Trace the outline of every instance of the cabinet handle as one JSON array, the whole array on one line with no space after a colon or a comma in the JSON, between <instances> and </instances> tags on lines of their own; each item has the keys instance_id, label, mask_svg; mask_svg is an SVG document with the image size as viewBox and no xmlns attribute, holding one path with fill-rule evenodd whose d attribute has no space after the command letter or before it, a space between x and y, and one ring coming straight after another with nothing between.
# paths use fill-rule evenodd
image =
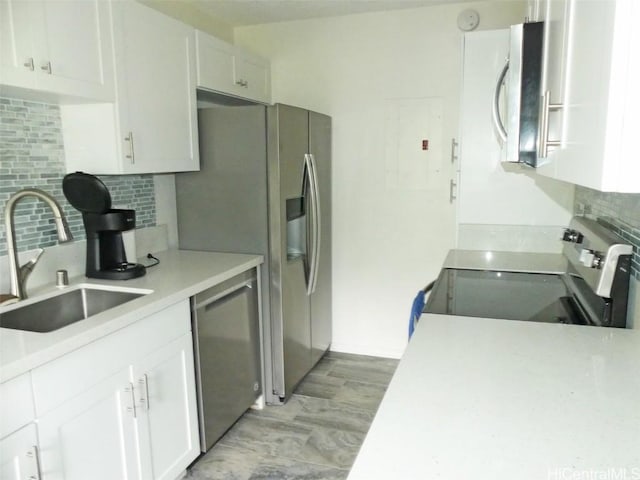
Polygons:
<instances>
[{"instance_id":1,"label":"cabinet handle","mask_svg":"<svg viewBox=\"0 0 640 480\"><path fill-rule=\"evenodd\" d=\"M142 378L140 378L138 382L143 389L143 395L140 399L140 404L145 407L147 411L150 409L149 391L148 382L148 377L145 373Z\"/></svg>"},{"instance_id":2,"label":"cabinet handle","mask_svg":"<svg viewBox=\"0 0 640 480\"><path fill-rule=\"evenodd\" d=\"M28 459L32 459L33 463L32 468L28 468L31 473L27 480L41 480L40 457L38 448L35 444L27 451L26 456Z\"/></svg>"},{"instance_id":3,"label":"cabinet handle","mask_svg":"<svg viewBox=\"0 0 640 480\"><path fill-rule=\"evenodd\" d=\"M41 66L41 70L45 71L46 72L51 75L52 73L52 69L51 62L49 61L47 62Z\"/></svg>"},{"instance_id":4,"label":"cabinet handle","mask_svg":"<svg viewBox=\"0 0 640 480\"><path fill-rule=\"evenodd\" d=\"M457 184L452 178L450 181L450 197L449 199L452 204L457 197L454 193L456 186L457 188Z\"/></svg>"},{"instance_id":5,"label":"cabinet handle","mask_svg":"<svg viewBox=\"0 0 640 480\"><path fill-rule=\"evenodd\" d=\"M34 71L34 61L33 57L29 57L24 63L23 65L31 71Z\"/></svg>"},{"instance_id":6,"label":"cabinet handle","mask_svg":"<svg viewBox=\"0 0 640 480\"><path fill-rule=\"evenodd\" d=\"M565 106L562 104L550 104L549 91L545 91L542 96L542 100L540 106L539 123L539 139L538 158L547 158L549 147L556 147L561 146L561 140L549 140L548 136L549 134L549 115L550 111L554 111L561 110Z\"/></svg>"},{"instance_id":7,"label":"cabinet handle","mask_svg":"<svg viewBox=\"0 0 640 480\"><path fill-rule=\"evenodd\" d=\"M134 388L134 384L130 382L128 387L125 387L124 391L127 393L130 393L131 399L131 405L127 407L127 411L131 413L134 419L137 418L136 403Z\"/></svg>"},{"instance_id":8,"label":"cabinet handle","mask_svg":"<svg viewBox=\"0 0 640 480\"><path fill-rule=\"evenodd\" d=\"M241 80L237 80L236 83L238 85L245 88L248 88L248 82L247 80L239 79Z\"/></svg>"},{"instance_id":9,"label":"cabinet handle","mask_svg":"<svg viewBox=\"0 0 640 480\"><path fill-rule=\"evenodd\" d=\"M124 156L128 159L129 159L131 164L135 164L135 158L134 145L133 134L131 130L126 137L123 139L128 142L129 142L129 154Z\"/></svg>"},{"instance_id":10,"label":"cabinet handle","mask_svg":"<svg viewBox=\"0 0 640 480\"><path fill-rule=\"evenodd\" d=\"M452 138L451 143L451 156L450 158L452 165L458 157L456 154L456 147L458 146L458 142L456 142L455 138Z\"/></svg>"}]
</instances>

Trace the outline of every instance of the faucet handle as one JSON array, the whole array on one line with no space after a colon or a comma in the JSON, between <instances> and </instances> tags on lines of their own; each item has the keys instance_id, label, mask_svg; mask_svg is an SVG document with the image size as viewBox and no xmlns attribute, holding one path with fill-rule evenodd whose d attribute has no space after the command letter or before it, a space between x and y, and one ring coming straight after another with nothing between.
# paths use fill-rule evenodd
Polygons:
<instances>
[{"instance_id":1,"label":"faucet handle","mask_svg":"<svg viewBox=\"0 0 640 480\"><path fill-rule=\"evenodd\" d=\"M35 256L19 268L19 276L23 284L27 278L33 270L36 265L44 252L44 249L38 248Z\"/></svg>"},{"instance_id":2,"label":"faucet handle","mask_svg":"<svg viewBox=\"0 0 640 480\"><path fill-rule=\"evenodd\" d=\"M20 290L23 294L22 298L27 298L26 287L26 283L27 279L33 270L40 258L44 252L44 249L40 248L37 251L36 255L23 265L19 267L18 272L18 281L20 284Z\"/></svg>"}]
</instances>

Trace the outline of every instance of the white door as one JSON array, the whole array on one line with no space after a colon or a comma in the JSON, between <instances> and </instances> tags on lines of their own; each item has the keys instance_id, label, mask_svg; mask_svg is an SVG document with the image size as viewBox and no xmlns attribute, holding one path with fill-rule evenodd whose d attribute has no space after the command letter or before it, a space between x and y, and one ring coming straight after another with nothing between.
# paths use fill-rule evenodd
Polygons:
<instances>
[{"instance_id":1,"label":"white door","mask_svg":"<svg viewBox=\"0 0 640 480\"><path fill-rule=\"evenodd\" d=\"M46 414L38 420L40 443L42 474L44 480L132 480L144 478L140 475L140 453L136 443L133 394L128 368L112 376Z\"/></svg>"},{"instance_id":2,"label":"white door","mask_svg":"<svg viewBox=\"0 0 640 480\"><path fill-rule=\"evenodd\" d=\"M167 172L198 170L195 80L195 34L192 28L136 2L128 2L124 5L123 26L124 44L119 52L122 56L123 86L121 92L120 104L123 114L123 138L131 133L133 137L125 150L133 150L132 162L125 162L123 166L124 173Z\"/></svg>"},{"instance_id":3,"label":"white door","mask_svg":"<svg viewBox=\"0 0 640 480\"><path fill-rule=\"evenodd\" d=\"M140 430L140 442L144 458L151 458L151 464L143 466L144 477L156 480L173 480L200 454L195 387L192 339L189 333L154 352L132 368L133 382L136 387L136 398L139 411L138 421Z\"/></svg>"}]
</instances>

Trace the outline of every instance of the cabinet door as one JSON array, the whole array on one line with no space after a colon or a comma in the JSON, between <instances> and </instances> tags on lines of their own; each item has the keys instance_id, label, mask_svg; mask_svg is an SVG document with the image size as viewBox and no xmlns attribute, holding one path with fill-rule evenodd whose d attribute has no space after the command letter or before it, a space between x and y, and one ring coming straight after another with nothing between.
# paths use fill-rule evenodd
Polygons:
<instances>
[{"instance_id":1,"label":"cabinet door","mask_svg":"<svg viewBox=\"0 0 640 480\"><path fill-rule=\"evenodd\" d=\"M539 10L544 22L544 42L541 96L545 91L549 91L549 104L564 104L566 88L566 68L569 51L569 36L571 28L571 20L570 9L572 4L571 0L545 0L539 2ZM546 159L539 160L539 173L555 178L557 174L557 159L561 154L559 147L550 147ZM549 127L548 140L562 140L564 111L562 109L549 112Z\"/></svg>"},{"instance_id":2,"label":"cabinet door","mask_svg":"<svg viewBox=\"0 0 640 480\"><path fill-rule=\"evenodd\" d=\"M640 170L637 160L635 137L640 126L639 99L633 78L638 76L640 63L634 49L637 44L637 23L640 18L640 6L633 0L608 1L602 0L582 1L570 0L564 12L565 52L562 63L561 115L561 146L551 151L549 156L551 177L602 191L640 192L640 184L637 180ZM550 125L550 139L554 135ZM551 103L557 101L551 96ZM542 174L550 174L543 169ZM549 2L553 5L561 2Z\"/></svg>"},{"instance_id":3,"label":"cabinet door","mask_svg":"<svg viewBox=\"0 0 640 480\"><path fill-rule=\"evenodd\" d=\"M110 11L110 3L99 0L75 0L67 1L42 2L42 28L36 30L36 71L39 75L39 86L46 90L71 95L81 96L96 99L113 100L114 90L113 68L111 59L112 53Z\"/></svg>"},{"instance_id":4,"label":"cabinet door","mask_svg":"<svg viewBox=\"0 0 640 480\"><path fill-rule=\"evenodd\" d=\"M0 478L3 480L39 480L38 450L37 445L37 437L35 424L29 424L23 428L0 440Z\"/></svg>"},{"instance_id":5,"label":"cabinet door","mask_svg":"<svg viewBox=\"0 0 640 480\"><path fill-rule=\"evenodd\" d=\"M113 76L110 3L98 0L38 1L21 0L0 0L1 51L0 84L38 90L64 96L88 98L96 100L114 100L114 80Z\"/></svg>"},{"instance_id":6,"label":"cabinet door","mask_svg":"<svg viewBox=\"0 0 640 480\"><path fill-rule=\"evenodd\" d=\"M197 51L197 86L206 89L253 100L264 103L271 103L271 91L270 68L269 63L265 60L247 53L241 49L200 31L196 31Z\"/></svg>"},{"instance_id":7,"label":"cabinet door","mask_svg":"<svg viewBox=\"0 0 640 480\"><path fill-rule=\"evenodd\" d=\"M234 75L235 91L241 96L258 101L266 103L270 103L270 69L268 64L261 60L239 53L234 56Z\"/></svg>"},{"instance_id":8,"label":"cabinet door","mask_svg":"<svg viewBox=\"0 0 640 480\"><path fill-rule=\"evenodd\" d=\"M32 24L29 20L33 6L30 2L23 0L0 0L0 85L9 85L27 88L35 88L35 68L32 44Z\"/></svg>"},{"instance_id":9,"label":"cabinet door","mask_svg":"<svg viewBox=\"0 0 640 480\"><path fill-rule=\"evenodd\" d=\"M235 87L234 82L234 53L233 46L200 31L196 31L197 53L197 86L211 90L216 91L229 93L234 91Z\"/></svg>"},{"instance_id":10,"label":"cabinet door","mask_svg":"<svg viewBox=\"0 0 640 480\"><path fill-rule=\"evenodd\" d=\"M4 437L35 420L34 399L30 373L25 373L0 384L0 438Z\"/></svg>"},{"instance_id":11,"label":"cabinet door","mask_svg":"<svg viewBox=\"0 0 640 480\"><path fill-rule=\"evenodd\" d=\"M118 52L122 60L118 67L123 86L120 93L121 125L122 141L126 143L125 152L130 152L130 157L124 160L123 173L173 172L199 169L197 149L197 118L195 72L195 34L192 28L136 2L126 2L123 6L123 42Z\"/></svg>"},{"instance_id":12,"label":"cabinet door","mask_svg":"<svg viewBox=\"0 0 640 480\"><path fill-rule=\"evenodd\" d=\"M42 476L43 480L94 480L135 479L142 478L140 474L140 453L135 440L133 387L130 381L129 370L126 369L110 377L38 419L40 442Z\"/></svg>"},{"instance_id":13,"label":"cabinet door","mask_svg":"<svg viewBox=\"0 0 640 480\"><path fill-rule=\"evenodd\" d=\"M200 454L199 443L192 343L191 335L187 334L153 353L141 361L132 369L138 410L142 413L138 416L141 446L144 450L143 457L152 461L143 467L144 477L156 480L173 480Z\"/></svg>"}]
</instances>

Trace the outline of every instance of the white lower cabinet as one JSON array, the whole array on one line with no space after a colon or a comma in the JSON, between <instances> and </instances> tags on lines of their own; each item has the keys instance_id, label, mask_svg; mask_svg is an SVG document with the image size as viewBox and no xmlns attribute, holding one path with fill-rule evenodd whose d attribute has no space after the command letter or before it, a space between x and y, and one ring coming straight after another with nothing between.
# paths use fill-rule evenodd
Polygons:
<instances>
[{"instance_id":1,"label":"white lower cabinet","mask_svg":"<svg viewBox=\"0 0 640 480\"><path fill-rule=\"evenodd\" d=\"M140 470L140 450L136 441L135 421L132 410L132 395L128 368L100 382L82 394L72 399L37 420L39 429L42 479L49 480L87 480L141 479Z\"/></svg>"},{"instance_id":2,"label":"white lower cabinet","mask_svg":"<svg viewBox=\"0 0 640 480\"><path fill-rule=\"evenodd\" d=\"M5 480L40 480L39 473L37 439L36 428L35 424L31 423L8 436L0 440L0 479Z\"/></svg>"},{"instance_id":3,"label":"white lower cabinet","mask_svg":"<svg viewBox=\"0 0 640 480\"><path fill-rule=\"evenodd\" d=\"M199 453L199 441L195 387L192 338L189 334L156 351L135 365L132 370L137 413L137 427L144 459L146 464L143 469L143 478L152 478L156 480L174 480Z\"/></svg>"},{"instance_id":4,"label":"white lower cabinet","mask_svg":"<svg viewBox=\"0 0 640 480\"><path fill-rule=\"evenodd\" d=\"M0 480L39 480L38 465L39 466L37 429L35 423L35 413L31 383L31 376L28 372L0 384Z\"/></svg>"},{"instance_id":5,"label":"white lower cabinet","mask_svg":"<svg viewBox=\"0 0 640 480\"><path fill-rule=\"evenodd\" d=\"M199 455L199 446L192 339L190 329L189 301L185 300L166 309L64 356L36 370L32 373L40 447L42 480L148 480L174 480ZM62 393L50 394L55 384Z\"/></svg>"}]
</instances>

